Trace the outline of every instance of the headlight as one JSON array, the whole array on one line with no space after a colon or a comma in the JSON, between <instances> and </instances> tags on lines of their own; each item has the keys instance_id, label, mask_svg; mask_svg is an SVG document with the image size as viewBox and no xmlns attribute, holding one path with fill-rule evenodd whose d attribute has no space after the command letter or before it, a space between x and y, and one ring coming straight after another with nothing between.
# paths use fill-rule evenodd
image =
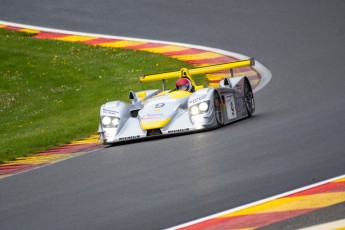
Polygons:
<instances>
[{"instance_id":1,"label":"headlight","mask_svg":"<svg viewBox=\"0 0 345 230\"><path fill-rule=\"evenodd\" d=\"M113 117L105 116L101 118L101 122L103 127L106 128L117 128L120 122L120 118L116 117Z\"/></svg>"},{"instance_id":2,"label":"headlight","mask_svg":"<svg viewBox=\"0 0 345 230\"><path fill-rule=\"evenodd\" d=\"M207 113L209 109L210 101L204 101L200 103L192 106L190 108L190 115L192 116L196 116L202 114Z\"/></svg>"},{"instance_id":3,"label":"headlight","mask_svg":"<svg viewBox=\"0 0 345 230\"><path fill-rule=\"evenodd\" d=\"M198 107L200 111L204 112L208 110L208 104L205 102L201 102L203 103L200 103Z\"/></svg>"},{"instance_id":4,"label":"headlight","mask_svg":"<svg viewBox=\"0 0 345 230\"><path fill-rule=\"evenodd\" d=\"M110 125L111 121L111 118L107 116L105 117L103 117L102 122L103 125L106 126Z\"/></svg>"},{"instance_id":5,"label":"headlight","mask_svg":"<svg viewBox=\"0 0 345 230\"><path fill-rule=\"evenodd\" d=\"M192 113L190 114L194 116L199 114L199 109L197 105L193 105L195 106L192 106L190 112Z\"/></svg>"},{"instance_id":6,"label":"headlight","mask_svg":"<svg viewBox=\"0 0 345 230\"><path fill-rule=\"evenodd\" d=\"M114 118L111 123L112 123L113 126L117 127L119 123L119 118Z\"/></svg>"}]
</instances>

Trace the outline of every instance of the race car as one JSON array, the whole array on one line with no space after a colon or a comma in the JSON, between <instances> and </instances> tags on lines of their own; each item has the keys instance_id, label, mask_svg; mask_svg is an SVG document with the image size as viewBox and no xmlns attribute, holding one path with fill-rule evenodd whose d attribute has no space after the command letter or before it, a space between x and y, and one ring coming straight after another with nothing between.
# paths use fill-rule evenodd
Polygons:
<instances>
[{"instance_id":1,"label":"race car","mask_svg":"<svg viewBox=\"0 0 345 230\"><path fill-rule=\"evenodd\" d=\"M131 103L116 101L109 102L101 106L99 128L100 139L105 144L113 144L126 141L159 136L164 135L179 134L190 132L215 128L222 126L247 117L251 117L255 110L255 105L253 93L250 82L246 76L233 77L233 69L243 67L255 65L254 57L250 59L191 69L184 68L179 71L143 76L138 79L143 83L153 81L162 80L163 84L163 89L146 90L138 92L129 92L129 99ZM213 88L205 88L202 86L196 85L192 77L194 75L208 73L225 70L230 70L229 76L220 81L219 87ZM182 84L171 90L167 90L165 79L177 78Z\"/></svg>"}]
</instances>

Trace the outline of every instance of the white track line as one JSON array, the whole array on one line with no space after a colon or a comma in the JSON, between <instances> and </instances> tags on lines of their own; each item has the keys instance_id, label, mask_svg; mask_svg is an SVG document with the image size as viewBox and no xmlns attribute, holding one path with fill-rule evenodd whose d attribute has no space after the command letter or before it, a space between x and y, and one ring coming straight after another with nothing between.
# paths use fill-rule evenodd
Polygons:
<instances>
[{"instance_id":1,"label":"white track line","mask_svg":"<svg viewBox=\"0 0 345 230\"><path fill-rule=\"evenodd\" d=\"M323 181L307 186L290 191L277 195L267 198L254 202L241 206L221 212L202 218L183 224L173 227L166 229L167 230L173 230L182 228L186 227L205 221L227 214L241 210L255 206L264 203L284 197L293 194L310 189L316 187L344 178L345 178L345 174L340 176Z\"/></svg>"},{"instance_id":2,"label":"white track line","mask_svg":"<svg viewBox=\"0 0 345 230\"><path fill-rule=\"evenodd\" d=\"M171 42L167 41L153 40L136 38L128 37L114 36L99 34L87 33L71 31L55 29L35 26L28 25L8 22L0 20L0 24L16 27L25 28L42 31L55 33L59 33L71 35L75 35L93 37L105 38L114 39L118 39L135 41L144 42L157 43L171 45L180 46L204 50L222 54L225 55L234 57L238 59L248 59L249 57L244 55L220 49L202 46L184 43ZM272 78L271 71L263 65L257 61L255 61L254 69L259 73L262 78L258 86L253 90L255 94L269 83Z\"/></svg>"}]
</instances>

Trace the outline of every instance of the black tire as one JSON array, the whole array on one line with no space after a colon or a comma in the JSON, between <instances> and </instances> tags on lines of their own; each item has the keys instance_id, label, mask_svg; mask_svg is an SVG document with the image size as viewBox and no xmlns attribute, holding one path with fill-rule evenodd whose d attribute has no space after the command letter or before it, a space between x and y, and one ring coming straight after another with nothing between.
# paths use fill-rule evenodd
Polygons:
<instances>
[{"instance_id":1,"label":"black tire","mask_svg":"<svg viewBox=\"0 0 345 230\"><path fill-rule=\"evenodd\" d=\"M255 104L253 92L250 84L248 79L245 79L244 84L244 88L243 90L245 103L248 116L249 117L251 117L255 111Z\"/></svg>"},{"instance_id":2,"label":"black tire","mask_svg":"<svg viewBox=\"0 0 345 230\"><path fill-rule=\"evenodd\" d=\"M217 124L217 127L219 127L223 125L223 115L221 106L221 102L219 94L216 92L215 92L213 97L214 105L215 116Z\"/></svg>"}]
</instances>

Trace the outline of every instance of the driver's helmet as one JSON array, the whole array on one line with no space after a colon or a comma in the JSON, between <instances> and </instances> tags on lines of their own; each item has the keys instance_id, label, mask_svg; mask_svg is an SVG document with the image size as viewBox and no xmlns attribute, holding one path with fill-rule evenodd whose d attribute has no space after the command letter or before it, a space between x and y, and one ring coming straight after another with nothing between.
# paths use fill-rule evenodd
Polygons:
<instances>
[{"instance_id":1,"label":"driver's helmet","mask_svg":"<svg viewBox=\"0 0 345 230\"><path fill-rule=\"evenodd\" d=\"M182 90L191 92L193 87L192 86L191 81L187 78L181 78L177 80L176 85L176 89L178 90Z\"/></svg>"}]
</instances>

